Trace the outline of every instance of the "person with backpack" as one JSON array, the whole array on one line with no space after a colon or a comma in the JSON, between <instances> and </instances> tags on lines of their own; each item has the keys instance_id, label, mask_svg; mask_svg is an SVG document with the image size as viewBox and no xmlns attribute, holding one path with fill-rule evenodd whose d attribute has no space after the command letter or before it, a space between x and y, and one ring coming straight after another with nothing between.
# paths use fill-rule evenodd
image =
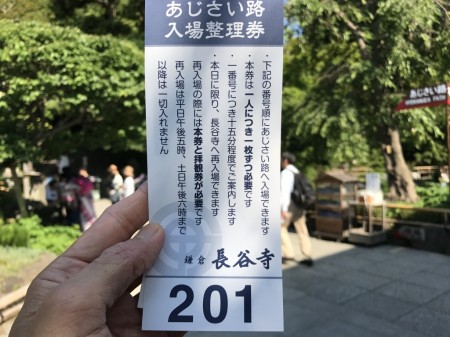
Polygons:
<instances>
[{"instance_id":1,"label":"person with backpack","mask_svg":"<svg viewBox=\"0 0 450 337\"><path fill-rule=\"evenodd\" d=\"M291 224L294 224L301 246L301 252L304 257L299 263L312 267L313 263L311 252L311 242L306 223L306 209L311 202L312 194L312 187L298 169L294 165L296 159L294 154L288 152L284 152L281 157L281 230L282 258L283 262L288 261L298 262L295 259L295 251L289 236L288 231Z\"/></svg>"}]
</instances>

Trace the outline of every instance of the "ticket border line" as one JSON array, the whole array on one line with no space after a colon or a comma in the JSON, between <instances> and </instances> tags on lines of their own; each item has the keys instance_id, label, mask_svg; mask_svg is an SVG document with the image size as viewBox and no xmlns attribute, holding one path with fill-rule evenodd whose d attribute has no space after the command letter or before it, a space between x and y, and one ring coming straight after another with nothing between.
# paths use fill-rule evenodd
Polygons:
<instances>
[{"instance_id":1,"label":"ticket border line","mask_svg":"<svg viewBox=\"0 0 450 337\"><path fill-rule=\"evenodd\" d=\"M282 280L283 276L277 277L278 276L269 277L271 276L266 277L250 276L173 276L151 275L145 275L145 278L164 279L166 278L171 279L181 279L179 278L188 279L240 279L278 279Z\"/></svg>"}]
</instances>

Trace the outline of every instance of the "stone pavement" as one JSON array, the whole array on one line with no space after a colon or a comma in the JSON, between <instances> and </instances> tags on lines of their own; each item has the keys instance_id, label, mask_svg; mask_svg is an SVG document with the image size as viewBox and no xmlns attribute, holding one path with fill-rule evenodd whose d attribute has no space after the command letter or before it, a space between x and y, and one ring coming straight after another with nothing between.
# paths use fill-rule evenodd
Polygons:
<instances>
[{"instance_id":1,"label":"stone pavement","mask_svg":"<svg viewBox=\"0 0 450 337\"><path fill-rule=\"evenodd\" d=\"M384 245L373 247L357 247L349 244L313 239L312 243L315 265L311 268L302 265L290 264L283 270L285 331L281 333L258 333L257 336L348 337L450 337L450 256L443 255L394 246ZM255 334L230 332L189 332L187 337L234 337L255 336ZM291 233L293 241L295 236Z\"/></svg>"},{"instance_id":2,"label":"stone pavement","mask_svg":"<svg viewBox=\"0 0 450 337\"><path fill-rule=\"evenodd\" d=\"M242 337L246 336L335 337L450 337L450 256L387 245L367 248L313 238L312 243L315 265L311 268L294 264L286 265L283 272L284 284L284 301L285 331L281 333L247 333L225 332L221 333L203 332L189 332L187 337ZM7 337L10 324L6 324L2 335L0 326L0 337ZM296 235L291 233L292 239L296 240ZM106 202L101 206L107 206Z\"/></svg>"},{"instance_id":3,"label":"stone pavement","mask_svg":"<svg viewBox=\"0 0 450 337\"><path fill-rule=\"evenodd\" d=\"M94 201L94 207L97 217L101 215L105 209L111 205L111 203L109 199L102 198Z\"/></svg>"}]
</instances>

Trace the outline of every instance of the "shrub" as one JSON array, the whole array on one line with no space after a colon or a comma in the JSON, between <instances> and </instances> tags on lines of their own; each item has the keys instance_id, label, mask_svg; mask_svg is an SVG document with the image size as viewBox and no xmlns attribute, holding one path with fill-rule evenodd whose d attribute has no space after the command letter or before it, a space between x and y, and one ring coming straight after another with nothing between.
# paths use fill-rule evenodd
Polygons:
<instances>
[{"instance_id":1,"label":"shrub","mask_svg":"<svg viewBox=\"0 0 450 337\"><path fill-rule=\"evenodd\" d=\"M28 240L29 236L28 231L24 228L19 227L13 224L5 225L0 227L0 246L23 247L28 247Z\"/></svg>"},{"instance_id":2,"label":"shrub","mask_svg":"<svg viewBox=\"0 0 450 337\"><path fill-rule=\"evenodd\" d=\"M37 216L33 216L28 218L21 218L12 224L6 225L0 227L0 246L14 246L27 247L36 249L49 251L59 255L61 253L66 249L80 236L79 226L42 226L41 219Z\"/></svg>"},{"instance_id":3,"label":"shrub","mask_svg":"<svg viewBox=\"0 0 450 337\"><path fill-rule=\"evenodd\" d=\"M416 190L420 197L420 201L417 204L418 207L445 208L450 208L449 190L448 186L443 186L439 183L428 182L422 186L417 186Z\"/></svg>"},{"instance_id":4,"label":"shrub","mask_svg":"<svg viewBox=\"0 0 450 337\"><path fill-rule=\"evenodd\" d=\"M421 186L417 186L416 190L421 200L413 205L418 208L408 209L395 208L387 210L387 217L402 220L409 220L419 222L439 224L445 223L445 217L443 213L437 212L423 211L419 208L450 208L449 190L447 186L442 186L438 183L428 182Z\"/></svg>"}]
</instances>

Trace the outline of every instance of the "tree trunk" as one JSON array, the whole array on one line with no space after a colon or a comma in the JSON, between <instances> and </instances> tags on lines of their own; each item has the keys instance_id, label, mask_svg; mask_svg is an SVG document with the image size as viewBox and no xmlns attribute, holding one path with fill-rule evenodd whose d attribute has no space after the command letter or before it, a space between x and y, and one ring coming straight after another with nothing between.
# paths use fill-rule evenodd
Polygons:
<instances>
[{"instance_id":1,"label":"tree trunk","mask_svg":"<svg viewBox=\"0 0 450 337\"><path fill-rule=\"evenodd\" d=\"M115 5L110 5L108 6L107 7L107 15L108 19L112 21L113 20L117 17L117 11Z\"/></svg>"},{"instance_id":2,"label":"tree trunk","mask_svg":"<svg viewBox=\"0 0 450 337\"><path fill-rule=\"evenodd\" d=\"M400 135L398 129L388 128L389 143L383 145L384 155L389 186L389 194L391 198L404 201L415 202L419 200L418 196L415 189L415 184L413 180L412 175L404 159L402 147L400 140Z\"/></svg>"},{"instance_id":3,"label":"tree trunk","mask_svg":"<svg viewBox=\"0 0 450 337\"><path fill-rule=\"evenodd\" d=\"M117 16L117 10L118 0L97 0L97 2L101 4L105 9L105 14L107 19L111 21L115 20Z\"/></svg>"},{"instance_id":4,"label":"tree trunk","mask_svg":"<svg viewBox=\"0 0 450 337\"><path fill-rule=\"evenodd\" d=\"M19 209L21 218L22 217L28 217L28 212L22 190L21 186L22 186L16 171L16 165L11 163L10 167L12 175L13 182L14 184L13 189Z\"/></svg>"}]
</instances>

